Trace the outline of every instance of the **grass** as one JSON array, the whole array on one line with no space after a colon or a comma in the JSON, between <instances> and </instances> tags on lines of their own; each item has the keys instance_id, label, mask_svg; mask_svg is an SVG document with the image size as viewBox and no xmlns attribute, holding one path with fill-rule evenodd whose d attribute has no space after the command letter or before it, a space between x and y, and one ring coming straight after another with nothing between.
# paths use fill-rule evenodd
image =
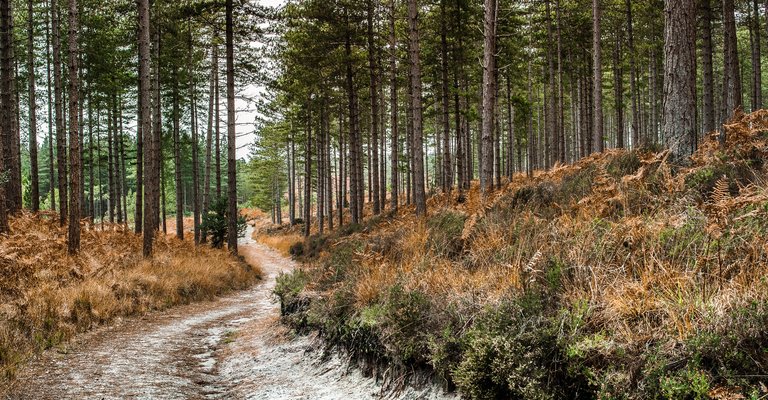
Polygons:
<instances>
[{"instance_id":1,"label":"grass","mask_svg":"<svg viewBox=\"0 0 768 400\"><path fill-rule=\"evenodd\" d=\"M330 344L342 346L364 362L388 363L395 370L427 370L467 398L579 398L632 399L759 398L767 395L764 383L768 361L768 245L768 171L762 161L768 156L768 110L736 117L728 129L728 147L720 148L715 137L707 137L685 168L667 163L668 153L609 151L548 172L537 172L532 180L520 175L483 200L475 183L461 204L442 194L429 199L430 215L416 220L410 208L366 230L312 240L325 245L310 256L299 280L286 277L283 296L287 322L299 329L318 329Z\"/></svg>"},{"instance_id":2,"label":"grass","mask_svg":"<svg viewBox=\"0 0 768 400\"><path fill-rule=\"evenodd\" d=\"M246 288L258 280L262 274L259 269L229 255L227 251L195 246L188 241L180 241L171 237L161 237L156 241L154 258L146 261L141 254L141 237L116 226L107 226L103 232L84 225L81 255L69 257L66 252L66 228L59 227L54 214L44 213L34 215L26 213L11 219L11 235L0 238L0 354L0 382L12 379L16 370L35 352L61 345L75 335L111 321L117 317L137 315L195 301L212 299L233 290Z\"/></svg>"}]
</instances>

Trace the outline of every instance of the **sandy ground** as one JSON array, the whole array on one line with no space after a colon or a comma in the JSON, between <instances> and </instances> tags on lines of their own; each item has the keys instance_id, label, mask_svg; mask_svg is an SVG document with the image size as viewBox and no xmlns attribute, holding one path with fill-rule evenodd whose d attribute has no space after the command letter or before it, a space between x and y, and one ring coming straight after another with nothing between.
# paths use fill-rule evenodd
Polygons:
<instances>
[{"instance_id":1,"label":"sandy ground","mask_svg":"<svg viewBox=\"0 0 768 400\"><path fill-rule=\"evenodd\" d=\"M246 259L260 264L265 274L265 281L251 289L210 302L193 304L135 319L126 319L80 336L65 348L45 352L21 371L8 398L17 399L117 399L130 398L155 399L372 399L385 397L391 399L435 399L452 398L435 387L411 388L385 393L375 380L364 376L337 355L323 358L321 341L313 337L293 337L279 322L279 307L272 294L275 277L294 268L294 263L265 246L252 241L249 230L239 247Z\"/></svg>"}]
</instances>

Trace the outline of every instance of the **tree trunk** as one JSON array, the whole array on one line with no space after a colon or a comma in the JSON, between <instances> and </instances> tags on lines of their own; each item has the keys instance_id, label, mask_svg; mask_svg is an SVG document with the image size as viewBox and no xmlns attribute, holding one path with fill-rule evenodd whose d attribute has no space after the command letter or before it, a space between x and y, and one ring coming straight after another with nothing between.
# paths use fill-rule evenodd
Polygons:
<instances>
[{"instance_id":1,"label":"tree trunk","mask_svg":"<svg viewBox=\"0 0 768 400\"><path fill-rule=\"evenodd\" d=\"M78 38L79 24L77 0L69 0L69 111L70 170L74 172L70 176L70 184L68 244L68 254L73 255L79 252L80 248L81 185L80 164L79 114L79 87L78 64L79 51Z\"/></svg>"},{"instance_id":2,"label":"tree trunk","mask_svg":"<svg viewBox=\"0 0 768 400\"><path fill-rule=\"evenodd\" d=\"M397 65L397 40L395 24L396 20L396 0L390 0L389 33L390 55L390 103L391 145L391 192L390 196L391 208L393 211L397 211L399 204L399 145L398 104Z\"/></svg>"},{"instance_id":3,"label":"tree trunk","mask_svg":"<svg viewBox=\"0 0 768 400\"><path fill-rule=\"evenodd\" d=\"M442 113L442 148L443 152L442 157L442 189L444 193L450 193L453 187L453 180L451 156L451 145L449 105L450 94L449 92L448 55L447 32L447 17L445 9L447 0L441 0L440 5L440 22L441 26L440 37L440 42L441 60L440 67L442 90L441 89Z\"/></svg>"},{"instance_id":4,"label":"tree trunk","mask_svg":"<svg viewBox=\"0 0 768 400\"><path fill-rule=\"evenodd\" d=\"M752 97L752 110L754 111L762 108L762 82L761 51L761 42L760 44L761 30L759 8L757 0L752 0L752 19L753 23L751 27L750 36L751 40L752 70L752 80L753 78L752 87L753 94Z\"/></svg>"},{"instance_id":5,"label":"tree trunk","mask_svg":"<svg viewBox=\"0 0 768 400\"><path fill-rule=\"evenodd\" d=\"M603 127L602 82L603 75L602 70L601 45L601 29L600 25L601 15L600 0L593 0L593 90L593 143L592 152L602 152L604 148L603 145Z\"/></svg>"},{"instance_id":6,"label":"tree trunk","mask_svg":"<svg viewBox=\"0 0 768 400\"><path fill-rule=\"evenodd\" d=\"M409 45L412 96L411 100L413 111L413 149L414 201L416 205L416 214L422 216L426 214L426 198L424 168L423 139L423 129L422 90L420 56L420 39L418 15L418 0L408 0L408 9Z\"/></svg>"},{"instance_id":7,"label":"tree trunk","mask_svg":"<svg viewBox=\"0 0 768 400\"><path fill-rule=\"evenodd\" d=\"M368 11L367 14L367 31L369 72L370 82L369 88L371 113L370 118L370 141L371 145L370 152L370 165L371 183L370 187L373 193L373 214L378 215L381 211L381 206L379 194L379 151L378 147L379 143L378 137L379 131L379 112L378 85L374 36L374 0L367 0Z\"/></svg>"},{"instance_id":8,"label":"tree trunk","mask_svg":"<svg viewBox=\"0 0 768 400\"><path fill-rule=\"evenodd\" d=\"M695 32L696 10L694 0L665 0L664 76L664 104L663 135L666 146L672 151L673 161L680 161L693 152L696 125L695 121L696 101Z\"/></svg>"},{"instance_id":9,"label":"tree trunk","mask_svg":"<svg viewBox=\"0 0 768 400\"><path fill-rule=\"evenodd\" d=\"M228 125L228 189L229 214L228 235L228 248L233 254L237 254L237 220L238 216L237 203L236 147L235 116L234 60L234 51L233 0L226 0L226 62Z\"/></svg>"},{"instance_id":10,"label":"tree trunk","mask_svg":"<svg viewBox=\"0 0 768 400\"><path fill-rule=\"evenodd\" d=\"M45 41L46 39L46 71L47 81L46 86L47 98L48 132L49 190L49 197L52 211L56 211L56 196L55 192L56 184L55 180L54 149L53 126L53 116L52 105L53 107L52 92L51 63L51 49L50 30L51 8L46 0Z\"/></svg>"},{"instance_id":11,"label":"tree trunk","mask_svg":"<svg viewBox=\"0 0 768 400\"><path fill-rule=\"evenodd\" d=\"M172 134L174 157L174 179L176 207L175 211L176 223L176 235L180 240L184 240L184 205L182 177L180 131L179 123L180 113L179 107L178 78L178 70L174 65L172 75L172 119Z\"/></svg>"},{"instance_id":12,"label":"tree trunk","mask_svg":"<svg viewBox=\"0 0 768 400\"><path fill-rule=\"evenodd\" d=\"M214 112L216 84L216 76L217 74L215 64L217 64L216 57L217 50L215 44L212 50L212 66L209 91L208 120L206 142L205 167L203 189L203 204L202 211L204 215L208 212L210 204L210 182L212 162L213 131L214 117ZM201 241L205 242L207 238L203 237Z\"/></svg>"},{"instance_id":13,"label":"tree trunk","mask_svg":"<svg viewBox=\"0 0 768 400\"><path fill-rule=\"evenodd\" d=\"M153 220L156 213L153 207L153 158L154 152L152 139L153 135L151 123L150 72L150 24L148 0L138 0L138 34L139 74L139 123L141 127L142 143L146 145L146 154L142 159L142 170L147 172L147 177L143 181L143 221L141 225L143 230L143 256L148 257L152 256L154 234L156 227ZM137 192L141 191L137 186Z\"/></svg>"},{"instance_id":14,"label":"tree trunk","mask_svg":"<svg viewBox=\"0 0 768 400\"><path fill-rule=\"evenodd\" d=\"M59 221L62 226L65 224L68 213L67 190L66 133L64 125L62 98L62 79L61 75L62 67L60 56L61 56L60 31L60 18L57 2L51 2L52 22L53 50L54 93L55 120L57 137L57 155L59 202L60 208Z\"/></svg>"},{"instance_id":15,"label":"tree trunk","mask_svg":"<svg viewBox=\"0 0 768 400\"><path fill-rule=\"evenodd\" d=\"M1 0L0 5L0 86L0 130L0 174L5 178L10 170L9 160L6 156L12 133L11 128L11 121L13 110L13 104L11 88L11 82L13 78L13 60L11 50L13 39L11 24L12 5L10 0ZM7 188L6 184L0 184L0 233L9 233L9 226L7 212L8 207Z\"/></svg>"},{"instance_id":16,"label":"tree trunk","mask_svg":"<svg viewBox=\"0 0 768 400\"><path fill-rule=\"evenodd\" d=\"M733 0L723 0L722 4L723 8L724 52L723 91L723 123L730 119L734 111L743 105L742 95L740 65L738 55L734 2ZM722 143L725 143L726 136L724 130L720 137Z\"/></svg>"},{"instance_id":17,"label":"tree trunk","mask_svg":"<svg viewBox=\"0 0 768 400\"><path fill-rule=\"evenodd\" d=\"M220 97L219 76L218 53L218 44L215 44L213 51L213 68L215 86L214 90L215 102L214 106L215 142L215 159L216 197L220 199L222 195L221 174L221 162L220 158L221 154L220 145L221 140L220 127ZM214 43L216 43L216 35L214 38Z\"/></svg>"},{"instance_id":18,"label":"tree trunk","mask_svg":"<svg viewBox=\"0 0 768 400\"><path fill-rule=\"evenodd\" d=\"M481 188L484 195L493 190L493 137L496 102L495 64L496 60L496 17L497 7L496 0L484 0L484 38L483 61L482 122L482 154L480 162L481 170Z\"/></svg>"},{"instance_id":19,"label":"tree trunk","mask_svg":"<svg viewBox=\"0 0 768 400\"><path fill-rule=\"evenodd\" d=\"M33 0L27 0L27 16L28 20L27 29L27 51L28 80L29 124L29 142L31 186L31 211L36 213L39 209L39 201L40 197L39 188L38 156L37 133L37 118L36 113L37 109L35 93L34 27Z\"/></svg>"},{"instance_id":20,"label":"tree trunk","mask_svg":"<svg viewBox=\"0 0 768 400\"><path fill-rule=\"evenodd\" d=\"M617 28L616 35L616 39L613 56L614 88L615 105L616 109L616 148L624 148L624 115L623 92L623 71L621 65L621 36Z\"/></svg>"},{"instance_id":21,"label":"tree trunk","mask_svg":"<svg viewBox=\"0 0 768 400\"><path fill-rule=\"evenodd\" d=\"M198 122L196 92L194 76L194 68L192 56L194 51L192 33L192 27L189 23L188 50L188 71L190 103L190 122L192 134L192 173L193 195L193 218L194 240L196 244L200 243L200 210L199 175L199 153Z\"/></svg>"},{"instance_id":22,"label":"tree trunk","mask_svg":"<svg viewBox=\"0 0 768 400\"><path fill-rule=\"evenodd\" d=\"M312 122L311 99L307 104L307 131L305 147L304 172L304 202L303 206L304 224L303 231L304 237L309 237L311 230L311 204L310 200L311 196L312 177L312 170L311 166L312 162Z\"/></svg>"},{"instance_id":23,"label":"tree trunk","mask_svg":"<svg viewBox=\"0 0 768 400\"><path fill-rule=\"evenodd\" d=\"M702 105L703 110L702 115L704 132L708 133L715 130L714 86L713 81L713 52L712 29L712 17L711 0L700 0L700 9L702 25L702 70L703 74L702 78L703 96Z\"/></svg>"}]
</instances>

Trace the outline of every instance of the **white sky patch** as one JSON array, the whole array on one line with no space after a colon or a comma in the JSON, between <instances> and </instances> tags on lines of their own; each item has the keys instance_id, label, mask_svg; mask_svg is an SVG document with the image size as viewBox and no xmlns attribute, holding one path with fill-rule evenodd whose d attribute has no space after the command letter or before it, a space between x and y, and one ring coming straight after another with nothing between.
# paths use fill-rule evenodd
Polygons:
<instances>
[{"instance_id":1,"label":"white sky patch","mask_svg":"<svg viewBox=\"0 0 768 400\"><path fill-rule=\"evenodd\" d=\"M236 99L236 108L237 159L247 158L250 150L250 146L255 139L255 121L260 112L257 108L257 104L246 99L252 99L257 100L261 98L267 89L259 85L248 85L245 87L238 88L239 95ZM278 7L284 4L286 0L256 0L257 4L272 7ZM262 46L262 43L253 43L252 46Z\"/></svg>"}]
</instances>

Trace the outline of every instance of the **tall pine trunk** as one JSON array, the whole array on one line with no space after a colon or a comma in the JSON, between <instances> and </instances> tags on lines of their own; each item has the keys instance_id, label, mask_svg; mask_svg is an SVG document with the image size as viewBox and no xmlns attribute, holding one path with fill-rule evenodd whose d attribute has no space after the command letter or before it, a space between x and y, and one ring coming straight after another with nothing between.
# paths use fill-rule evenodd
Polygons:
<instances>
[{"instance_id":1,"label":"tall pine trunk","mask_svg":"<svg viewBox=\"0 0 768 400\"><path fill-rule=\"evenodd\" d=\"M28 19L27 30L27 50L28 80L29 124L29 140L31 187L31 211L36 213L39 209L39 201L40 197L39 188L38 156L37 133L37 117L36 113L37 109L35 91L35 59L34 54L35 50L34 45L34 25L33 0L27 0L27 15Z\"/></svg>"},{"instance_id":2,"label":"tall pine trunk","mask_svg":"<svg viewBox=\"0 0 768 400\"><path fill-rule=\"evenodd\" d=\"M226 69L227 91L227 111L228 165L228 212L229 216L228 223L228 247L231 253L237 254L237 221L238 217L237 202L236 148L235 115L234 61L234 43L233 0L226 0Z\"/></svg>"},{"instance_id":3,"label":"tall pine trunk","mask_svg":"<svg viewBox=\"0 0 768 400\"><path fill-rule=\"evenodd\" d=\"M603 116L602 93L602 80L603 76L602 69L601 42L601 9L600 0L593 0L593 91L593 121L592 144L592 152L603 152Z\"/></svg>"},{"instance_id":4,"label":"tall pine trunk","mask_svg":"<svg viewBox=\"0 0 768 400\"><path fill-rule=\"evenodd\" d=\"M389 33L390 57L390 100L391 150L390 154L391 158L391 193L390 197L391 207L393 211L397 211L399 204L399 143L398 108L397 61L397 39L395 27L396 17L396 0L390 0Z\"/></svg>"},{"instance_id":5,"label":"tall pine trunk","mask_svg":"<svg viewBox=\"0 0 768 400\"><path fill-rule=\"evenodd\" d=\"M79 131L79 83L78 68L79 46L78 42L79 20L79 13L77 0L69 0L69 31L68 36L69 44L69 140L70 170L74 172L70 176L70 184L68 244L68 254L73 255L79 252L80 248L81 184L80 166L81 162Z\"/></svg>"},{"instance_id":6,"label":"tall pine trunk","mask_svg":"<svg viewBox=\"0 0 768 400\"><path fill-rule=\"evenodd\" d=\"M146 148L146 153L142 160L142 170L147 172L147 176L143 182L143 221L142 225L143 233L143 257L151 257L153 249L153 242L156 225L153 220L155 213L152 200L153 196L153 147L151 119L150 88L150 31L149 4L148 0L138 0L138 41L139 63L139 113L142 141Z\"/></svg>"},{"instance_id":7,"label":"tall pine trunk","mask_svg":"<svg viewBox=\"0 0 768 400\"><path fill-rule=\"evenodd\" d=\"M423 140L423 124L422 91L420 53L420 40L419 25L418 0L408 0L408 16L410 64L412 93L411 102L413 110L413 158L414 200L416 207L416 214L422 216L426 214L426 197L424 167Z\"/></svg>"},{"instance_id":8,"label":"tall pine trunk","mask_svg":"<svg viewBox=\"0 0 768 400\"><path fill-rule=\"evenodd\" d=\"M696 73L695 64L695 32L696 10L694 0L665 0L665 9L664 72L665 77L664 82L663 135L666 147L671 150L674 161L680 161L692 153L695 136L696 91L695 82Z\"/></svg>"},{"instance_id":9,"label":"tall pine trunk","mask_svg":"<svg viewBox=\"0 0 768 400\"><path fill-rule=\"evenodd\" d=\"M61 73L62 69L61 58L60 18L58 7L56 1L51 1L52 23L53 49L54 95L55 123L56 127L57 157L59 200L59 221L62 226L65 224L68 213L67 189L66 132L64 125L62 98L62 78Z\"/></svg>"},{"instance_id":10,"label":"tall pine trunk","mask_svg":"<svg viewBox=\"0 0 768 400\"><path fill-rule=\"evenodd\" d=\"M712 17L711 0L700 0L700 8L702 27L701 39L702 45L702 86L703 90L702 97L702 106L703 130L708 133L715 130L714 86L713 79L713 52L712 29Z\"/></svg>"}]
</instances>

